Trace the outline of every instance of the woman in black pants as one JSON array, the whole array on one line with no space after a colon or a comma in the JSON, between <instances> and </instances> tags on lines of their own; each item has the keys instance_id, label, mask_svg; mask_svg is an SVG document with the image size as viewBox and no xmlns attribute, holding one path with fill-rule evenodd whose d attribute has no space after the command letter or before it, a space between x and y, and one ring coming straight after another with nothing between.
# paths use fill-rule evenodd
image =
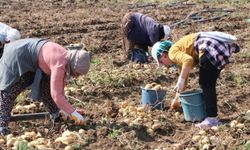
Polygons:
<instances>
[{"instance_id":1,"label":"woman in black pants","mask_svg":"<svg viewBox=\"0 0 250 150\"><path fill-rule=\"evenodd\" d=\"M204 121L196 125L196 127L204 128L209 127L220 125L220 121L216 118L217 116L217 105L216 86L216 82L222 69L223 69L225 65L229 63L229 58L231 57L232 53L236 53L240 51L239 46L235 42L237 38L232 35L220 32L198 32L200 33L195 33L185 36L178 41L170 48L168 42L166 41L159 42L154 45L152 49L152 57L156 60L158 64L162 64L168 66L175 64L179 66L180 73L175 89L178 96L178 93L183 91L187 83L187 79L190 71L194 66L199 65L200 70L199 79L199 84L203 91L204 98L206 109L207 116Z\"/></svg>"}]
</instances>

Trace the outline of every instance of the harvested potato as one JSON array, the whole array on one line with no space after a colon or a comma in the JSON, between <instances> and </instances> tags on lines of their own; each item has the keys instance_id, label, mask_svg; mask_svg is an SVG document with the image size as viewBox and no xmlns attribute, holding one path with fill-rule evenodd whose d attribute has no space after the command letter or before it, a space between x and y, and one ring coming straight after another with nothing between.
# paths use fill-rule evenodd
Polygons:
<instances>
[{"instance_id":1,"label":"harvested potato","mask_svg":"<svg viewBox=\"0 0 250 150\"><path fill-rule=\"evenodd\" d=\"M64 150L73 150L75 149L71 146L66 146Z\"/></svg>"},{"instance_id":2,"label":"harvested potato","mask_svg":"<svg viewBox=\"0 0 250 150\"><path fill-rule=\"evenodd\" d=\"M7 140L7 145L6 143L7 147L10 147L15 143L16 139L17 138L13 137Z\"/></svg>"},{"instance_id":3,"label":"harvested potato","mask_svg":"<svg viewBox=\"0 0 250 150\"><path fill-rule=\"evenodd\" d=\"M211 144L204 144L202 148L202 150L209 150L210 148L209 149L210 145Z\"/></svg>"},{"instance_id":4,"label":"harvested potato","mask_svg":"<svg viewBox=\"0 0 250 150\"><path fill-rule=\"evenodd\" d=\"M209 137L205 136L201 141L202 144L209 144L210 142L210 141Z\"/></svg>"},{"instance_id":5,"label":"harvested potato","mask_svg":"<svg viewBox=\"0 0 250 150\"><path fill-rule=\"evenodd\" d=\"M152 89L153 86L151 84L147 84L144 88L149 90Z\"/></svg>"},{"instance_id":6,"label":"harvested potato","mask_svg":"<svg viewBox=\"0 0 250 150\"><path fill-rule=\"evenodd\" d=\"M15 108L17 111L21 111L25 109L24 106L18 105L17 104Z\"/></svg>"},{"instance_id":7,"label":"harvested potato","mask_svg":"<svg viewBox=\"0 0 250 150\"><path fill-rule=\"evenodd\" d=\"M199 135L204 136L206 135L206 131L204 130L200 130L199 133Z\"/></svg>"},{"instance_id":8,"label":"harvested potato","mask_svg":"<svg viewBox=\"0 0 250 150\"><path fill-rule=\"evenodd\" d=\"M123 101L121 104L121 108L126 108L128 106L128 102L127 101Z\"/></svg>"},{"instance_id":9,"label":"harvested potato","mask_svg":"<svg viewBox=\"0 0 250 150\"><path fill-rule=\"evenodd\" d=\"M194 142L198 142L201 138L201 136L200 135L196 135L192 137L192 141Z\"/></svg>"},{"instance_id":10,"label":"harvested potato","mask_svg":"<svg viewBox=\"0 0 250 150\"><path fill-rule=\"evenodd\" d=\"M136 108L137 110L137 112L143 112L144 111L144 107L141 106Z\"/></svg>"},{"instance_id":11,"label":"harvested potato","mask_svg":"<svg viewBox=\"0 0 250 150\"><path fill-rule=\"evenodd\" d=\"M3 144L5 144L5 140L4 139L0 139L0 145Z\"/></svg>"},{"instance_id":12,"label":"harvested potato","mask_svg":"<svg viewBox=\"0 0 250 150\"><path fill-rule=\"evenodd\" d=\"M218 126L214 126L210 128L212 129L212 130L216 132L219 131L219 127Z\"/></svg>"},{"instance_id":13,"label":"harvested potato","mask_svg":"<svg viewBox=\"0 0 250 150\"><path fill-rule=\"evenodd\" d=\"M13 134L8 134L6 137L6 139L7 141L13 137L14 137Z\"/></svg>"},{"instance_id":14,"label":"harvested potato","mask_svg":"<svg viewBox=\"0 0 250 150\"><path fill-rule=\"evenodd\" d=\"M140 69L141 67L141 65L139 64L133 64L133 68L136 69Z\"/></svg>"},{"instance_id":15,"label":"harvested potato","mask_svg":"<svg viewBox=\"0 0 250 150\"><path fill-rule=\"evenodd\" d=\"M232 120L230 124L230 127L233 127L231 128L235 127L237 127L235 126L239 123L238 122L237 120Z\"/></svg>"},{"instance_id":16,"label":"harvested potato","mask_svg":"<svg viewBox=\"0 0 250 150\"><path fill-rule=\"evenodd\" d=\"M148 128L150 129L147 129L147 132L150 134L154 134L154 130L152 128Z\"/></svg>"},{"instance_id":17,"label":"harvested potato","mask_svg":"<svg viewBox=\"0 0 250 150\"><path fill-rule=\"evenodd\" d=\"M153 87L152 90L158 91L161 90L162 86L161 88L161 85L157 85Z\"/></svg>"},{"instance_id":18,"label":"harvested potato","mask_svg":"<svg viewBox=\"0 0 250 150\"><path fill-rule=\"evenodd\" d=\"M246 126L242 123L238 123L236 126L236 127L241 129L245 127Z\"/></svg>"},{"instance_id":19,"label":"harvested potato","mask_svg":"<svg viewBox=\"0 0 250 150\"><path fill-rule=\"evenodd\" d=\"M165 86L161 88L163 89L162 90L166 91L167 89L167 87Z\"/></svg>"},{"instance_id":20,"label":"harvested potato","mask_svg":"<svg viewBox=\"0 0 250 150\"><path fill-rule=\"evenodd\" d=\"M161 124L159 123L154 123L151 128L154 130L155 130L161 127Z\"/></svg>"}]
</instances>

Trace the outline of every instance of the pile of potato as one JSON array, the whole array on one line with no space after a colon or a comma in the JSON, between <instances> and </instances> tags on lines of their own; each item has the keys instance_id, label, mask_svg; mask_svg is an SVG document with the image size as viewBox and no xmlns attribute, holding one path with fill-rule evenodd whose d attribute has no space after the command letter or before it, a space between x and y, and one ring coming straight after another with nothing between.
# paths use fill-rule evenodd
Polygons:
<instances>
[{"instance_id":1,"label":"pile of potato","mask_svg":"<svg viewBox=\"0 0 250 150\"><path fill-rule=\"evenodd\" d=\"M9 134L5 137L7 138L1 137L0 138L0 145L2 144L6 144L7 147L13 149L17 149L19 144L21 142L27 145L29 149L50 149L52 146L53 141L48 140L50 139L44 138L43 138L41 134L38 132L33 131L29 132L26 132L22 135L15 137L14 138L13 134ZM81 128L78 132L72 131L67 130L63 132L61 136L54 140L56 141L53 142L62 144L65 146L65 150L71 150L75 149L71 146L74 144L85 144L84 136L84 132L86 132L82 129Z\"/></svg>"},{"instance_id":2,"label":"pile of potato","mask_svg":"<svg viewBox=\"0 0 250 150\"><path fill-rule=\"evenodd\" d=\"M206 131L205 130L200 130L197 135L196 133L192 138L192 142L195 143L197 143L197 146L198 144L200 148L199 149L203 150L207 150L211 148L212 144L216 141L218 141L217 137L215 136L208 136ZM191 148L187 148L184 150L194 150L197 148L192 147ZM218 128L217 126L216 128Z\"/></svg>"},{"instance_id":3,"label":"pile of potato","mask_svg":"<svg viewBox=\"0 0 250 150\"><path fill-rule=\"evenodd\" d=\"M21 142L25 144L30 148L28 149L47 149L51 147L51 143L50 140L43 138L42 138L40 133L39 132L37 133L33 131L29 132L25 132L23 135L15 137L14 138L13 134L8 134L6 137L6 145L8 148L17 149L18 146ZM1 139L1 144L3 144L5 143L5 139Z\"/></svg>"},{"instance_id":4,"label":"pile of potato","mask_svg":"<svg viewBox=\"0 0 250 150\"><path fill-rule=\"evenodd\" d=\"M240 123L236 120L232 120L230 124L230 127L233 128L241 129L245 128L245 125L242 123Z\"/></svg>"},{"instance_id":5,"label":"pile of potato","mask_svg":"<svg viewBox=\"0 0 250 150\"><path fill-rule=\"evenodd\" d=\"M16 105L13 110L14 113L26 113L35 111L35 110L39 108L35 105L37 104L32 103L28 105ZM42 105L44 104L40 103L40 107L42 107Z\"/></svg>"},{"instance_id":6,"label":"pile of potato","mask_svg":"<svg viewBox=\"0 0 250 150\"><path fill-rule=\"evenodd\" d=\"M128 124L129 126L138 125L145 125L147 128L148 133L153 134L155 130L159 129L159 128L163 127L163 123L160 120L156 119L153 120L152 117L151 112L149 109L146 113L146 109L143 107L142 106L138 107L134 106L133 104L129 104L129 103L125 101L120 104L119 115L123 116L125 119L122 121Z\"/></svg>"},{"instance_id":7,"label":"pile of potato","mask_svg":"<svg viewBox=\"0 0 250 150\"><path fill-rule=\"evenodd\" d=\"M84 144L86 143L84 139L83 140L84 136L85 130L81 129L77 132L75 131L71 131L67 130L63 132L61 137L58 137L55 141L55 143L62 143L66 145L65 150L72 150L74 149L72 145L75 144Z\"/></svg>"},{"instance_id":8,"label":"pile of potato","mask_svg":"<svg viewBox=\"0 0 250 150\"><path fill-rule=\"evenodd\" d=\"M148 90L153 90L158 91L162 90L166 91L167 89L167 87L165 86L161 86L160 84L154 83L150 83L152 84L146 84L146 86L144 88Z\"/></svg>"}]
</instances>

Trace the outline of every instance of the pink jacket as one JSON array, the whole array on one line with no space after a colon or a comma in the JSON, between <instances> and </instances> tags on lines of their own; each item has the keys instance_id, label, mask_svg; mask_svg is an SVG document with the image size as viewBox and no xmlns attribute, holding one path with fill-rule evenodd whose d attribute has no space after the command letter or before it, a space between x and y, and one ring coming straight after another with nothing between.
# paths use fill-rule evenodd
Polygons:
<instances>
[{"instance_id":1,"label":"pink jacket","mask_svg":"<svg viewBox=\"0 0 250 150\"><path fill-rule=\"evenodd\" d=\"M39 52L38 60L38 64L42 71L48 75L50 75L50 89L51 95L54 101L59 108L68 113L71 114L75 109L68 101L64 93L66 69L67 61L67 50L61 46L55 43L51 42L46 42L42 47Z\"/></svg>"}]
</instances>

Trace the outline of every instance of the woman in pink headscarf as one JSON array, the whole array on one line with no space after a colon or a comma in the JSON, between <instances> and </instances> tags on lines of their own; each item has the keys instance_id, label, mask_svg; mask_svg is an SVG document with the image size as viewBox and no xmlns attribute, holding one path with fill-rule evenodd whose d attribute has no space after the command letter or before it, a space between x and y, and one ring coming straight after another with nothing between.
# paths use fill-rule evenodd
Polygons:
<instances>
[{"instance_id":1,"label":"woman in pink headscarf","mask_svg":"<svg viewBox=\"0 0 250 150\"><path fill-rule=\"evenodd\" d=\"M16 98L26 87L32 85L32 90L35 90L37 98L44 103L46 110L55 118L59 118L59 111L61 110L65 116L67 116L74 120L77 125L82 125L84 122L84 117L76 111L76 109L68 102L64 93L65 81L68 77L73 76L86 75L90 66L90 54L87 52L82 50L76 51L69 51L57 44L44 39L21 39L23 40L18 40L5 45L3 55L0 62L0 134L7 134L10 115L12 109Z\"/></svg>"}]
</instances>

